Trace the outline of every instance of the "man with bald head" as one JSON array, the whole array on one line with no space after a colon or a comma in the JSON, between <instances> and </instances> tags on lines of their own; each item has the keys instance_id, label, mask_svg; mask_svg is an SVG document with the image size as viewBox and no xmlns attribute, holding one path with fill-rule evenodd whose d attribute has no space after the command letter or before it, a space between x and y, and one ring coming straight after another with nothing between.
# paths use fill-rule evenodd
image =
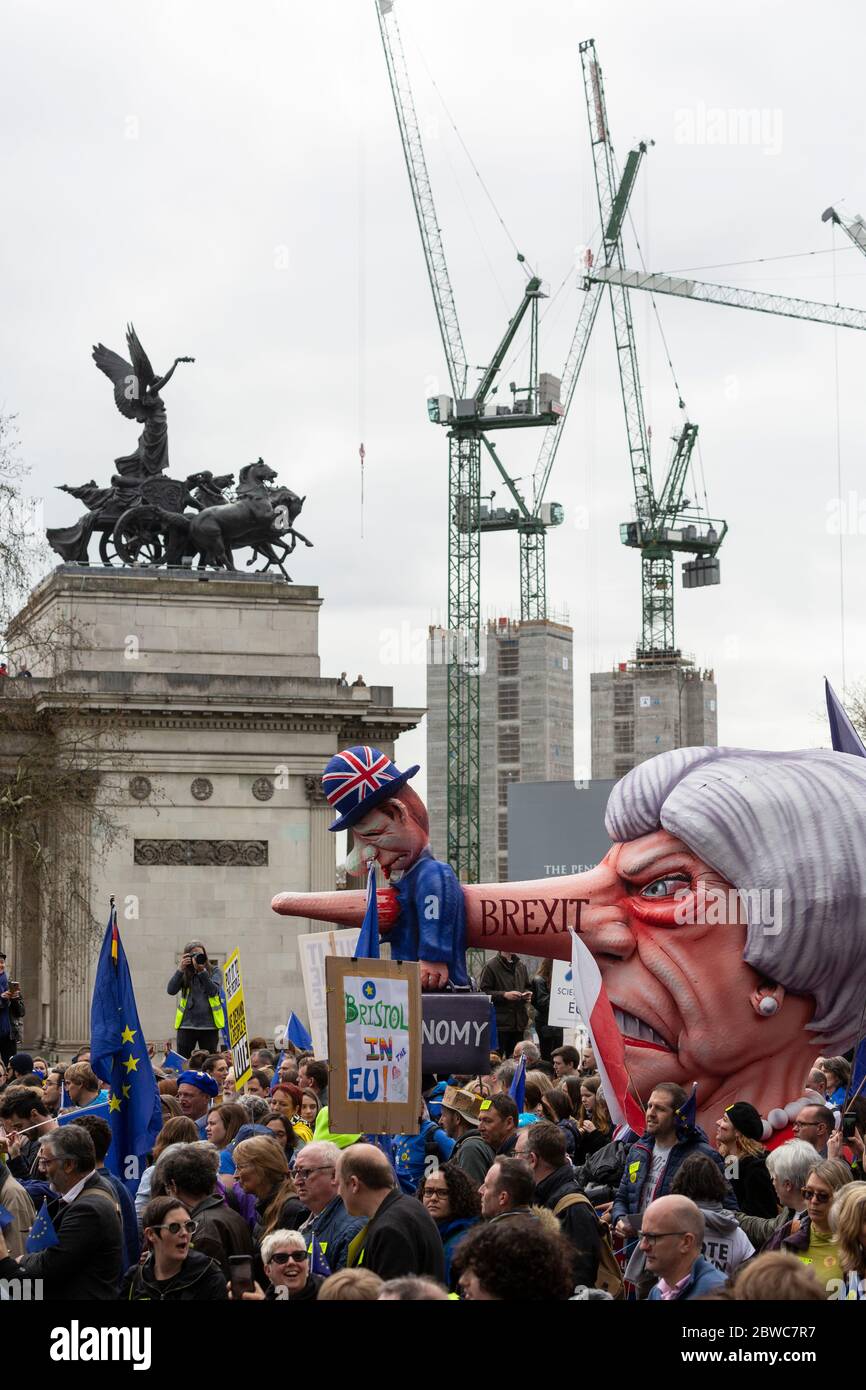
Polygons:
<instances>
[{"instance_id":1,"label":"man with bald head","mask_svg":"<svg viewBox=\"0 0 866 1390\"><path fill-rule=\"evenodd\" d=\"M727 1280L701 1253L705 1227L704 1215L691 1199L677 1195L668 1195L657 1199L648 1205L643 1215L640 1234L640 1247L645 1255L647 1273L658 1275L658 1281L648 1295L649 1301L695 1300Z\"/></svg>"},{"instance_id":2,"label":"man with bald head","mask_svg":"<svg viewBox=\"0 0 866 1390\"><path fill-rule=\"evenodd\" d=\"M436 1224L419 1201L402 1193L396 1181L394 1170L383 1152L372 1145L355 1143L340 1154L337 1174L339 1194L349 1215L363 1219L366 1224L349 1245L347 1266L368 1269L386 1281L408 1276L429 1276L441 1283L445 1280L444 1250Z\"/></svg>"}]
</instances>

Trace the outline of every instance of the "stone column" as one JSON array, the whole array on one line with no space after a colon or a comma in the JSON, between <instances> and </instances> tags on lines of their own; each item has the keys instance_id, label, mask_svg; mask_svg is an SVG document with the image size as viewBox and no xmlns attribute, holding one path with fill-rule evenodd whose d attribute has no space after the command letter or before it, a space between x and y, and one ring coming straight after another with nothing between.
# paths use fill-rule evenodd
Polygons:
<instances>
[{"instance_id":1,"label":"stone column","mask_svg":"<svg viewBox=\"0 0 866 1390\"><path fill-rule=\"evenodd\" d=\"M335 838L328 828L334 819L334 812L322 791L320 777L307 774L304 779L306 796L309 807L310 824L309 847L309 892L333 891L335 887Z\"/></svg>"}]
</instances>

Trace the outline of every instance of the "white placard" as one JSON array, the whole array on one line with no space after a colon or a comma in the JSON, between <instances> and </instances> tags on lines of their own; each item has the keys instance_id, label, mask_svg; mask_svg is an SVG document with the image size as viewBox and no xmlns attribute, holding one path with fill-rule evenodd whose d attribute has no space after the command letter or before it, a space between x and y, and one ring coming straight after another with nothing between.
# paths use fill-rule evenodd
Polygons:
<instances>
[{"instance_id":1,"label":"white placard","mask_svg":"<svg viewBox=\"0 0 866 1390\"><path fill-rule=\"evenodd\" d=\"M554 960L552 970L550 1001L548 1020L549 1026L573 1029L579 1026L580 1020L575 1008L574 995L571 980L571 961Z\"/></svg>"},{"instance_id":2,"label":"white placard","mask_svg":"<svg viewBox=\"0 0 866 1390\"><path fill-rule=\"evenodd\" d=\"M351 1103L407 1103L409 1099L409 982L404 979L372 979L366 976L346 976L343 981L344 1005L343 1010L346 1044L346 1099Z\"/></svg>"},{"instance_id":3,"label":"white placard","mask_svg":"<svg viewBox=\"0 0 866 1390\"><path fill-rule=\"evenodd\" d=\"M350 957L354 954L361 928L349 928L303 935L298 938L299 953L308 1015L308 1025L316 1058L327 1059L328 1042L325 967L324 961L328 955Z\"/></svg>"}]
</instances>

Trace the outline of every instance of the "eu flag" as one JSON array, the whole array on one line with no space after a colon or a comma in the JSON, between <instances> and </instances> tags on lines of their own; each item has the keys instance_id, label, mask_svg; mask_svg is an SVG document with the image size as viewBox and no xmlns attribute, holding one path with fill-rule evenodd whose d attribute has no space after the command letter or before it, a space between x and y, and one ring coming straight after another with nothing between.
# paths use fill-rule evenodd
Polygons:
<instances>
[{"instance_id":1,"label":"eu flag","mask_svg":"<svg viewBox=\"0 0 866 1390\"><path fill-rule=\"evenodd\" d=\"M325 1277L329 1277L332 1272L328 1263L321 1245L315 1234L313 1234L311 1244L311 1257L310 1274Z\"/></svg>"},{"instance_id":2,"label":"eu flag","mask_svg":"<svg viewBox=\"0 0 866 1390\"><path fill-rule=\"evenodd\" d=\"M693 1083L692 1092L683 1104L675 1113L675 1131L678 1139L682 1140L691 1136L697 1124L697 1083Z\"/></svg>"},{"instance_id":3,"label":"eu flag","mask_svg":"<svg viewBox=\"0 0 866 1390\"><path fill-rule=\"evenodd\" d=\"M312 1050L313 1044L311 1036L293 1011L287 1025L286 1034L287 1040L293 1044L300 1051Z\"/></svg>"},{"instance_id":4,"label":"eu flag","mask_svg":"<svg viewBox=\"0 0 866 1390\"><path fill-rule=\"evenodd\" d=\"M509 1089L509 1095L515 1102L519 1112L523 1112L525 1103L526 1069L525 1054L521 1054L513 1080Z\"/></svg>"},{"instance_id":5,"label":"eu flag","mask_svg":"<svg viewBox=\"0 0 866 1390\"><path fill-rule=\"evenodd\" d=\"M109 1118L112 1130L112 1144L106 1159L106 1167L122 1179L133 1195L136 1190L149 1153L162 1126L161 1106L149 1055L139 1020L129 968L118 932L114 899L98 962L91 1008L91 1065L96 1074L109 1084Z\"/></svg>"},{"instance_id":6,"label":"eu flag","mask_svg":"<svg viewBox=\"0 0 866 1390\"><path fill-rule=\"evenodd\" d=\"M371 863L368 876L367 899L366 909L355 951L355 957L359 959L378 959L380 955L375 863Z\"/></svg>"},{"instance_id":7,"label":"eu flag","mask_svg":"<svg viewBox=\"0 0 866 1390\"><path fill-rule=\"evenodd\" d=\"M312 1050L312 1038L294 1012L292 1011L287 1022L284 1032L285 1041L301 1051ZM281 1050L276 1062L274 1074L269 1089L272 1094L280 1082L280 1069L285 1059L285 1045Z\"/></svg>"},{"instance_id":8,"label":"eu flag","mask_svg":"<svg viewBox=\"0 0 866 1390\"><path fill-rule=\"evenodd\" d=\"M44 1198L42 1206L33 1223L25 1244L25 1253L30 1254L37 1253L58 1245L60 1242L48 1210L47 1199Z\"/></svg>"}]
</instances>

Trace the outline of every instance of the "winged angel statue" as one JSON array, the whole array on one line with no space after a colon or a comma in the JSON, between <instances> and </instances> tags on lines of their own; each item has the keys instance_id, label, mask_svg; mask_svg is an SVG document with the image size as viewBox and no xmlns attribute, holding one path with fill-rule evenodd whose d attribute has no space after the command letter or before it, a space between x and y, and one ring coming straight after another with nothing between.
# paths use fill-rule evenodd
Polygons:
<instances>
[{"instance_id":1,"label":"winged angel statue","mask_svg":"<svg viewBox=\"0 0 866 1390\"><path fill-rule=\"evenodd\" d=\"M145 425L133 454L115 460L121 474L135 471L150 476L166 471L169 465L166 410L160 392L168 383L180 363L192 363L195 359L187 356L176 358L169 371L162 376L157 376L131 323L126 334L131 363L101 343L94 346L92 355L97 367L113 382L115 403L121 414Z\"/></svg>"}]
</instances>

